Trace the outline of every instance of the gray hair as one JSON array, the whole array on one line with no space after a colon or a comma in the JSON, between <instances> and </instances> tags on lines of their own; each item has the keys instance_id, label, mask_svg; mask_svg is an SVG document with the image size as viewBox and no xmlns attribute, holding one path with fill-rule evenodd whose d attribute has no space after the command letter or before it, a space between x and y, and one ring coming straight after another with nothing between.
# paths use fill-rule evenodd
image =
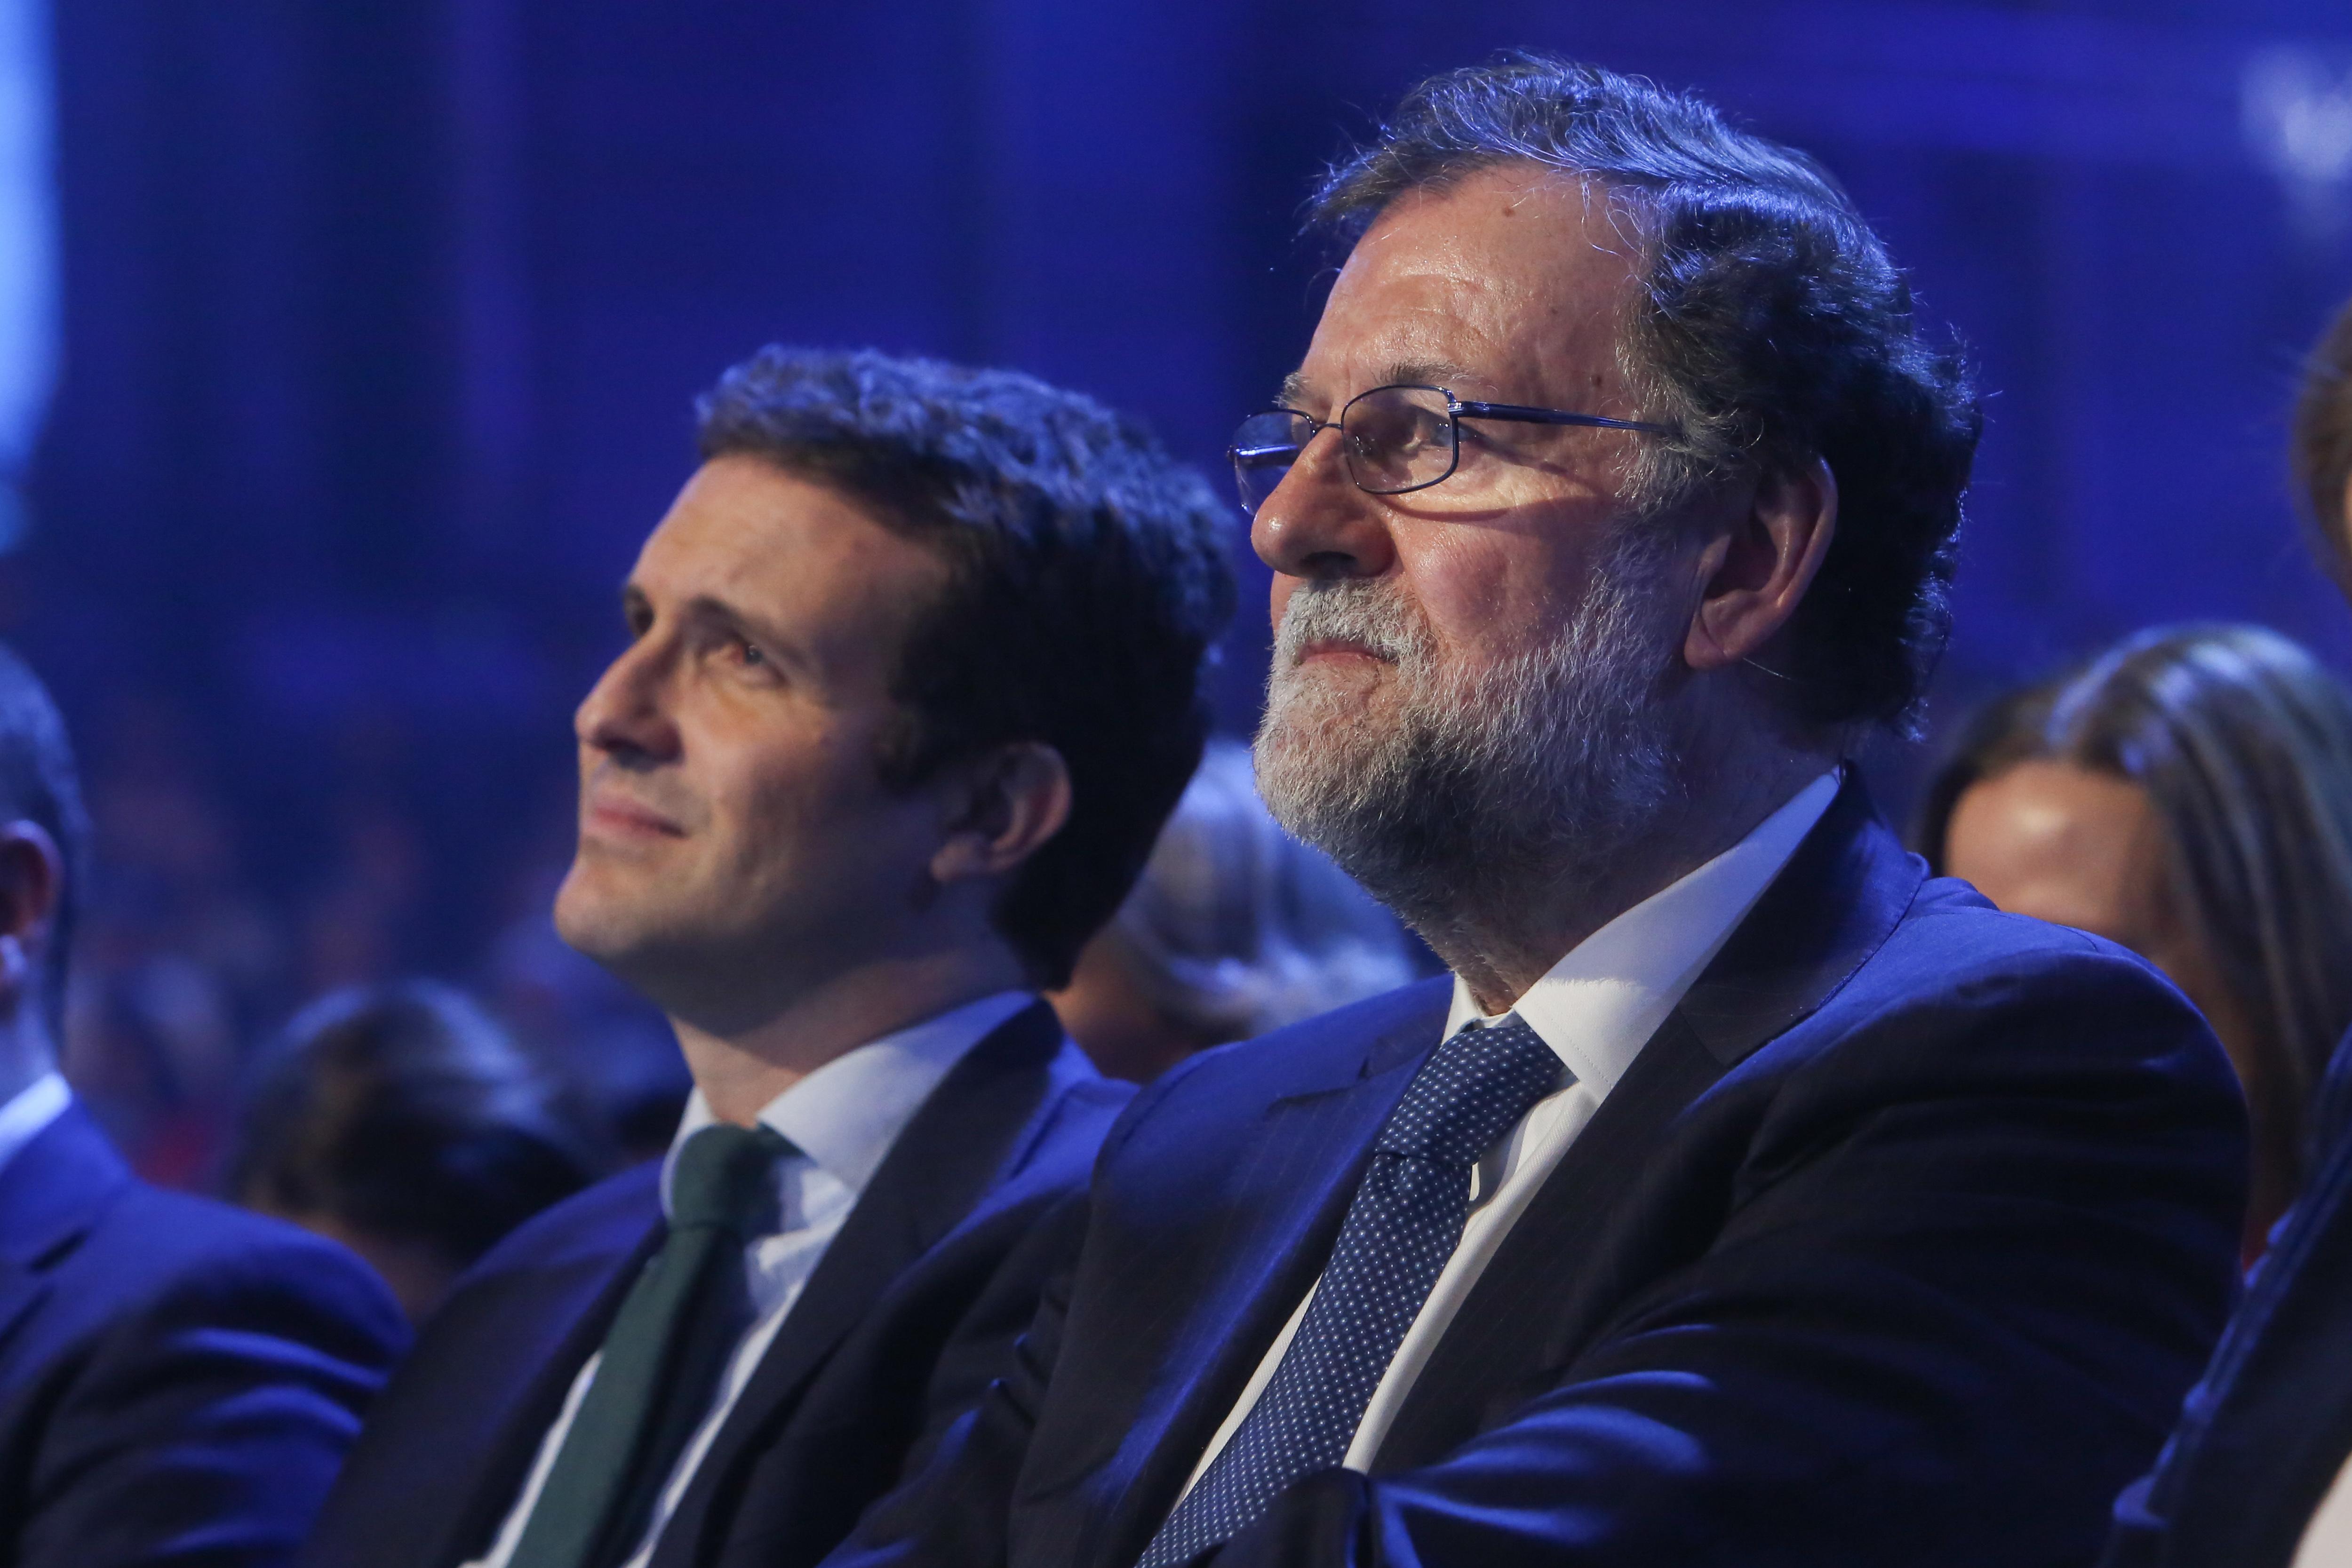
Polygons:
<instances>
[{"instance_id":1,"label":"gray hair","mask_svg":"<svg viewBox=\"0 0 2352 1568\"><path fill-rule=\"evenodd\" d=\"M1805 721L1834 728L1878 722L1907 728L1949 631L1948 596L1964 492L1982 421L1958 352L1930 348L1916 331L1909 287L1844 192L1806 155L1729 127L1701 99L1593 67L1516 51L1487 65L1439 74L1411 90L1371 144L1331 172L1311 206L1311 219L1351 243L1396 199L1501 163L1526 162L1601 185L1644 255L1643 291L1620 346L1627 378L1646 398L1640 417L1677 426L1679 437L1651 444L1631 479L1636 500L1655 508L1716 482L1829 465L1840 486L1841 520L1827 559L1794 623L1784 697Z\"/></svg>"}]
</instances>

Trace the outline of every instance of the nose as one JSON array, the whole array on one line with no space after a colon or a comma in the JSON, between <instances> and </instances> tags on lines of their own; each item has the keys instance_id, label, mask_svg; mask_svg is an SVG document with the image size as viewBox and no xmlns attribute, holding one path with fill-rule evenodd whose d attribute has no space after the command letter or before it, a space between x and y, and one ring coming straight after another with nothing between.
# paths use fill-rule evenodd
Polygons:
<instances>
[{"instance_id":1,"label":"nose","mask_svg":"<svg viewBox=\"0 0 2352 1568\"><path fill-rule=\"evenodd\" d=\"M1325 427L1305 444L1292 467L1259 507L1252 522L1251 538L1255 553L1278 573L1299 579L1333 579L1380 576L1393 562L1395 551L1379 500L1360 489L1349 476L1341 444L1347 437L1336 428Z\"/></svg>"},{"instance_id":2,"label":"nose","mask_svg":"<svg viewBox=\"0 0 2352 1568\"><path fill-rule=\"evenodd\" d=\"M663 642L648 634L638 638L608 666L574 712L575 735L584 749L599 752L626 766L645 766L676 758L679 750L679 732L667 708L673 660Z\"/></svg>"}]
</instances>

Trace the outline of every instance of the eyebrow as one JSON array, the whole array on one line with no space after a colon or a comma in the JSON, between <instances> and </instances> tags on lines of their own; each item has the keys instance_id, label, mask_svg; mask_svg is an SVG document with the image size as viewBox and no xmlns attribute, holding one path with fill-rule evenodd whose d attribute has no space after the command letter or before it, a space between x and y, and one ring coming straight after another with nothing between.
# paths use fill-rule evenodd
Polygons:
<instances>
[{"instance_id":1,"label":"eyebrow","mask_svg":"<svg viewBox=\"0 0 2352 1568\"><path fill-rule=\"evenodd\" d=\"M1483 380L1461 365L1446 361L1419 361L1393 362L1383 372L1389 384L1414 384L1448 386L1455 382Z\"/></svg>"},{"instance_id":2,"label":"eyebrow","mask_svg":"<svg viewBox=\"0 0 2352 1568\"><path fill-rule=\"evenodd\" d=\"M1484 380L1459 364L1438 361L1393 361L1383 370L1381 385L1401 384L1449 386L1464 381L1480 382ZM1278 395L1279 406L1293 407L1313 400L1315 393L1311 380L1302 371L1293 371L1283 379Z\"/></svg>"},{"instance_id":3,"label":"eyebrow","mask_svg":"<svg viewBox=\"0 0 2352 1568\"><path fill-rule=\"evenodd\" d=\"M706 593L694 595L682 601L677 612L678 618L688 622L718 625L740 634L807 676L816 674L815 667L805 650L770 624L718 597ZM625 617L651 609L650 599L634 581L623 585L622 597Z\"/></svg>"}]
</instances>

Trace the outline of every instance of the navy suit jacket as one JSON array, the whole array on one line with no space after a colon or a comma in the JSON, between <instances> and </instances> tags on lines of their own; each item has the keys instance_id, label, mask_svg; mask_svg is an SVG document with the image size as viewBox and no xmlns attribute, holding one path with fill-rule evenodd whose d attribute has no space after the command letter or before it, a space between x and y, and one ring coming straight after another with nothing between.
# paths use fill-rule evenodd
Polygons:
<instances>
[{"instance_id":1,"label":"navy suit jacket","mask_svg":"<svg viewBox=\"0 0 2352 1568\"><path fill-rule=\"evenodd\" d=\"M824 1255L720 1430L656 1546L654 1564L814 1563L841 1540L867 1504L892 1487L1006 1365L1012 1343L1034 1312L1042 1283L1075 1252L1087 1174L1105 1134L1132 1091L1095 1073L1041 1001L992 1031L951 1070L901 1133ZM580 1368L600 1344L627 1288L664 1236L655 1165L594 1186L525 1225L472 1270L438 1311L372 1416L305 1558L320 1568L448 1568L488 1551Z\"/></svg>"},{"instance_id":2,"label":"navy suit jacket","mask_svg":"<svg viewBox=\"0 0 2352 1568\"><path fill-rule=\"evenodd\" d=\"M1411 1390L1368 1476L1336 1469L1306 1479L1213 1557L1218 1567L1534 1563L1686 1568L2083 1565L2096 1557L2113 1494L2152 1456L2229 1310L2247 1154L2240 1094L2213 1037L2178 993L2141 962L2095 938L2000 914L1958 882L1927 882L1851 783L1618 1084L1507 1235ZM1379 1126L1439 1037L1449 997L1439 980L1188 1061L1146 1090L1105 1145L1080 1264L1049 1293L1014 1367L917 1482L875 1509L834 1563L1128 1568L1141 1552L1282 1324L1322 1270Z\"/></svg>"},{"instance_id":3,"label":"navy suit jacket","mask_svg":"<svg viewBox=\"0 0 2352 1568\"><path fill-rule=\"evenodd\" d=\"M2352 1126L2344 1115L2352 1094L2352 1035L2336 1051L2323 1121L2336 1131L2315 1175L2252 1278L2248 1293L2150 1477L2128 1489L2118 1500L2107 1568L2286 1568L2321 1500L2352 1453Z\"/></svg>"},{"instance_id":4,"label":"navy suit jacket","mask_svg":"<svg viewBox=\"0 0 2352 1568\"><path fill-rule=\"evenodd\" d=\"M358 1429L360 1414L408 1336L397 1308L380 1281L350 1253L284 1224L140 1183L79 1106L71 1106L0 1168L0 1561L14 1568L259 1568L291 1559Z\"/></svg>"}]
</instances>

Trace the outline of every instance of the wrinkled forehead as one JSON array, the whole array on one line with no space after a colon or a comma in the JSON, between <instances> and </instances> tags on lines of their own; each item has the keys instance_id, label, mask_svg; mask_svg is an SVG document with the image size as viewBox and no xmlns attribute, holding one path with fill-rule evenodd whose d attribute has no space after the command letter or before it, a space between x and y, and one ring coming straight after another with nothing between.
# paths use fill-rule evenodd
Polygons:
<instances>
[{"instance_id":1,"label":"wrinkled forehead","mask_svg":"<svg viewBox=\"0 0 2352 1568\"><path fill-rule=\"evenodd\" d=\"M1618 345L1636 298L1641 252L1637 228L1608 189L1528 164L1514 163L1475 172L1445 186L1408 193L1381 212L1356 245L1336 280L1295 389L1335 401L1390 380L1441 380L1436 376L1396 376L1397 369L1444 370L1464 394L1521 402L1605 396L1621 392Z\"/></svg>"}]
</instances>

